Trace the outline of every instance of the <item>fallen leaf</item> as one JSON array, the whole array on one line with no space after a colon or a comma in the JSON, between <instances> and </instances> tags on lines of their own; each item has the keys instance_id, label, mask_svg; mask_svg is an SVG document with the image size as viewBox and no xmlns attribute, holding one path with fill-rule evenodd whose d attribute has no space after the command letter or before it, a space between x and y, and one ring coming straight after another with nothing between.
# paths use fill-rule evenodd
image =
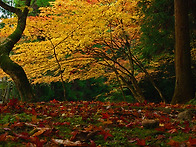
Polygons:
<instances>
[{"instance_id":1,"label":"fallen leaf","mask_svg":"<svg viewBox=\"0 0 196 147\"><path fill-rule=\"evenodd\" d=\"M37 115L33 115L32 117L32 121L33 123L37 123L38 122Z\"/></svg>"},{"instance_id":2,"label":"fallen leaf","mask_svg":"<svg viewBox=\"0 0 196 147\"><path fill-rule=\"evenodd\" d=\"M107 119L107 121L104 121L101 123L106 124L112 124L113 122L111 120Z\"/></svg>"},{"instance_id":3,"label":"fallen leaf","mask_svg":"<svg viewBox=\"0 0 196 147\"><path fill-rule=\"evenodd\" d=\"M141 139L137 140L137 143L136 144L140 146L145 146L146 144L146 143L145 139Z\"/></svg>"},{"instance_id":4,"label":"fallen leaf","mask_svg":"<svg viewBox=\"0 0 196 147\"><path fill-rule=\"evenodd\" d=\"M102 130L99 134L103 135L104 137L105 142L106 141L108 137L112 137L114 136L110 134L108 129L107 131Z\"/></svg>"},{"instance_id":5,"label":"fallen leaf","mask_svg":"<svg viewBox=\"0 0 196 147\"><path fill-rule=\"evenodd\" d=\"M108 119L110 116L107 112L106 113L102 113L102 119Z\"/></svg>"},{"instance_id":6,"label":"fallen leaf","mask_svg":"<svg viewBox=\"0 0 196 147\"><path fill-rule=\"evenodd\" d=\"M180 146L179 142L177 142L171 139L168 143L171 147L179 147Z\"/></svg>"},{"instance_id":7,"label":"fallen leaf","mask_svg":"<svg viewBox=\"0 0 196 147\"><path fill-rule=\"evenodd\" d=\"M159 126L159 122L160 121L156 120L147 119L142 121L142 126L145 128L151 129L149 128L155 128Z\"/></svg>"},{"instance_id":8,"label":"fallen leaf","mask_svg":"<svg viewBox=\"0 0 196 147\"><path fill-rule=\"evenodd\" d=\"M8 135L7 131L6 133L0 135L0 143L2 141L6 141L6 136Z\"/></svg>"},{"instance_id":9,"label":"fallen leaf","mask_svg":"<svg viewBox=\"0 0 196 147\"><path fill-rule=\"evenodd\" d=\"M189 139L187 143L188 147L196 146L196 138L189 137Z\"/></svg>"},{"instance_id":10,"label":"fallen leaf","mask_svg":"<svg viewBox=\"0 0 196 147\"><path fill-rule=\"evenodd\" d=\"M42 128L31 136L35 137L33 136L38 136L42 134L47 130L50 128Z\"/></svg>"},{"instance_id":11,"label":"fallen leaf","mask_svg":"<svg viewBox=\"0 0 196 147\"><path fill-rule=\"evenodd\" d=\"M177 129L172 129L166 132L170 133L173 134L173 133L177 133L178 132Z\"/></svg>"},{"instance_id":12,"label":"fallen leaf","mask_svg":"<svg viewBox=\"0 0 196 147\"><path fill-rule=\"evenodd\" d=\"M94 141L92 140L90 140L91 144L90 143L89 147L96 147L96 145Z\"/></svg>"},{"instance_id":13,"label":"fallen leaf","mask_svg":"<svg viewBox=\"0 0 196 147\"><path fill-rule=\"evenodd\" d=\"M67 146L87 146L88 144L81 143L80 141L76 141L74 142L67 139L66 140L60 139L52 139L52 140L55 144Z\"/></svg>"},{"instance_id":14,"label":"fallen leaf","mask_svg":"<svg viewBox=\"0 0 196 147\"><path fill-rule=\"evenodd\" d=\"M29 134L24 132L19 134L13 132L13 135L17 137L25 140L29 140L30 138L30 136L28 135Z\"/></svg>"}]
</instances>

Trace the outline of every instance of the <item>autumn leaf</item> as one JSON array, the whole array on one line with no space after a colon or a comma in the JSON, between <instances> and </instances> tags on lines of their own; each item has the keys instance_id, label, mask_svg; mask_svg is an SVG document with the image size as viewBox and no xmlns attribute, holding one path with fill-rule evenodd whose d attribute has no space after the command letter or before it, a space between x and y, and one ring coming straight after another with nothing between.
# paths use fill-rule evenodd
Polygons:
<instances>
[{"instance_id":1,"label":"autumn leaf","mask_svg":"<svg viewBox=\"0 0 196 147\"><path fill-rule=\"evenodd\" d=\"M32 117L32 121L33 123L37 123L38 122L37 115L33 115Z\"/></svg>"},{"instance_id":2,"label":"autumn leaf","mask_svg":"<svg viewBox=\"0 0 196 147\"><path fill-rule=\"evenodd\" d=\"M45 139L46 140L40 139L36 136L31 136L30 138L31 142L35 144L36 146L37 147L43 147L43 145L48 141Z\"/></svg>"},{"instance_id":3,"label":"autumn leaf","mask_svg":"<svg viewBox=\"0 0 196 147\"><path fill-rule=\"evenodd\" d=\"M180 143L175 141L171 139L168 143L170 146L175 147L179 147Z\"/></svg>"},{"instance_id":4,"label":"autumn leaf","mask_svg":"<svg viewBox=\"0 0 196 147\"><path fill-rule=\"evenodd\" d=\"M88 146L88 144L82 143L80 141L76 141L74 142L67 139L68 140L56 139L52 139L52 140L55 144L67 146Z\"/></svg>"},{"instance_id":5,"label":"autumn leaf","mask_svg":"<svg viewBox=\"0 0 196 147\"><path fill-rule=\"evenodd\" d=\"M35 109L36 108L32 108L31 112L30 113L34 115L37 115L37 113Z\"/></svg>"},{"instance_id":6,"label":"autumn leaf","mask_svg":"<svg viewBox=\"0 0 196 147\"><path fill-rule=\"evenodd\" d=\"M133 128L135 125L135 123L133 122L131 122L127 124L126 127Z\"/></svg>"},{"instance_id":7,"label":"autumn leaf","mask_svg":"<svg viewBox=\"0 0 196 147\"><path fill-rule=\"evenodd\" d=\"M145 139L138 139L136 144L140 146L145 146L146 144L146 143Z\"/></svg>"},{"instance_id":8,"label":"autumn leaf","mask_svg":"<svg viewBox=\"0 0 196 147\"><path fill-rule=\"evenodd\" d=\"M103 135L105 141L106 141L108 137L112 137L114 136L109 133L111 131L109 130L106 131L102 130L99 134Z\"/></svg>"},{"instance_id":9,"label":"autumn leaf","mask_svg":"<svg viewBox=\"0 0 196 147\"><path fill-rule=\"evenodd\" d=\"M2 141L6 141L6 136L8 135L7 131L6 133L0 135L0 143Z\"/></svg>"},{"instance_id":10,"label":"autumn leaf","mask_svg":"<svg viewBox=\"0 0 196 147\"><path fill-rule=\"evenodd\" d=\"M95 147L98 141L100 143L96 146L113 146L119 143L123 146L157 146L161 143L165 146L172 146L174 147L186 145L187 147L191 147L195 146L195 127L194 122L182 121L180 122L175 119L178 111L185 108L185 106L179 105L177 109L173 109L171 105L167 104L167 108L172 108L173 110L169 112L162 107L162 104L156 104L148 103L149 106L133 106L136 104L122 102L114 103L91 101L75 101L71 102L62 102L54 103L48 102L26 103L22 113L18 110L9 112L5 109L11 109L5 105L0 107L1 111L0 130L0 141L2 140L4 144L13 143L17 142L18 145L35 146L63 146L67 144L75 146L90 146ZM156 121L156 116L160 116L157 120L161 120L161 122L158 128L148 128L142 127L142 122L144 119L147 111L158 114L152 119ZM181 136L179 137L186 141L175 141L176 136ZM34 107L38 115L32 115L31 111ZM81 120L85 113L90 119ZM51 117L51 113L57 113L59 117ZM18 107L21 109L24 103L18 103ZM195 109L195 106L187 106L191 109ZM163 118L167 118L167 120L162 120ZM106 108L109 104L110 107ZM153 110L149 109L150 106ZM54 139L54 141L50 140Z\"/></svg>"},{"instance_id":11,"label":"autumn leaf","mask_svg":"<svg viewBox=\"0 0 196 147\"><path fill-rule=\"evenodd\" d=\"M102 113L102 119L108 119L110 116L107 112L106 113Z\"/></svg>"},{"instance_id":12,"label":"autumn leaf","mask_svg":"<svg viewBox=\"0 0 196 147\"><path fill-rule=\"evenodd\" d=\"M187 143L188 147L191 147L196 145L196 138L189 137L189 139Z\"/></svg>"},{"instance_id":13,"label":"autumn leaf","mask_svg":"<svg viewBox=\"0 0 196 147\"><path fill-rule=\"evenodd\" d=\"M168 133L172 133L171 134L179 132L177 130L177 129L174 128L174 129L169 130Z\"/></svg>"},{"instance_id":14,"label":"autumn leaf","mask_svg":"<svg viewBox=\"0 0 196 147\"><path fill-rule=\"evenodd\" d=\"M31 136L34 136L32 137L38 136L42 134L47 130L49 130L49 128L42 128Z\"/></svg>"},{"instance_id":15,"label":"autumn leaf","mask_svg":"<svg viewBox=\"0 0 196 147\"><path fill-rule=\"evenodd\" d=\"M112 124L113 122L109 119L105 120L107 121L102 121L102 123L108 125L108 124Z\"/></svg>"},{"instance_id":16,"label":"autumn leaf","mask_svg":"<svg viewBox=\"0 0 196 147\"><path fill-rule=\"evenodd\" d=\"M90 140L90 143L89 147L96 147L96 145L94 141L92 140Z\"/></svg>"},{"instance_id":17,"label":"autumn leaf","mask_svg":"<svg viewBox=\"0 0 196 147\"><path fill-rule=\"evenodd\" d=\"M8 104L8 106L14 107L12 106L17 106L18 100L17 98L14 98L10 99L10 100Z\"/></svg>"},{"instance_id":18,"label":"autumn leaf","mask_svg":"<svg viewBox=\"0 0 196 147\"><path fill-rule=\"evenodd\" d=\"M25 132L23 132L19 134L13 132L13 135L17 137L25 140L29 140L30 138L29 134Z\"/></svg>"},{"instance_id":19,"label":"autumn leaf","mask_svg":"<svg viewBox=\"0 0 196 147\"><path fill-rule=\"evenodd\" d=\"M59 102L55 99L54 99L49 102L53 103L57 103Z\"/></svg>"}]
</instances>

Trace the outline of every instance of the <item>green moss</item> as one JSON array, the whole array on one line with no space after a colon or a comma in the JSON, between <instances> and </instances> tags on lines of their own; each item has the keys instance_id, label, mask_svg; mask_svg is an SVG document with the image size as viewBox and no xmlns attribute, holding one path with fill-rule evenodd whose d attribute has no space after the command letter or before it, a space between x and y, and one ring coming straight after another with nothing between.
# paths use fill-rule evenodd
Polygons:
<instances>
[{"instance_id":1,"label":"green moss","mask_svg":"<svg viewBox=\"0 0 196 147\"><path fill-rule=\"evenodd\" d=\"M175 136L173 138L174 141L181 142L188 140L190 135L188 134L182 133L180 133Z\"/></svg>"}]
</instances>

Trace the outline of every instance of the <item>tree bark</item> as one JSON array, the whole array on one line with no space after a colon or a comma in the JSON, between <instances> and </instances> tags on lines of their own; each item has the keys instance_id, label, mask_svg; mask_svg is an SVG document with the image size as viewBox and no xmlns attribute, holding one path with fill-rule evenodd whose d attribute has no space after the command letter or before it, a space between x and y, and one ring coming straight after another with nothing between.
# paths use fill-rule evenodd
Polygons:
<instances>
[{"instance_id":1,"label":"tree bark","mask_svg":"<svg viewBox=\"0 0 196 147\"><path fill-rule=\"evenodd\" d=\"M181 103L185 103L193 98L194 98L194 85L193 78L191 70L191 65L190 46L189 28L188 9L188 1L186 0L174 0L175 12L175 40L176 38L175 47L175 66L176 78L175 89L171 104Z\"/></svg>"},{"instance_id":2,"label":"tree bark","mask_svg":"<svg viewBox=\"0 0 196 147\"><path fill-rule=\"evenodd\" d=\"M19 41L26 26L26 21L29 10L28 9L31 0L26 0L25 2L25 6L24 10L19 9L8 5L0 0L0 6L7 10L16 14L18 18L18 21L17 26L14 32L5 39L0 45L0 66L3 70L6 73L11 77L15 84L17 89L18 89L21 99L22 100L28 101L33 99L34 97L31 86L23 69L21 66L14 62L10 59L9 55L13 48L15 44Z\"/></svg>"}]
</instances>

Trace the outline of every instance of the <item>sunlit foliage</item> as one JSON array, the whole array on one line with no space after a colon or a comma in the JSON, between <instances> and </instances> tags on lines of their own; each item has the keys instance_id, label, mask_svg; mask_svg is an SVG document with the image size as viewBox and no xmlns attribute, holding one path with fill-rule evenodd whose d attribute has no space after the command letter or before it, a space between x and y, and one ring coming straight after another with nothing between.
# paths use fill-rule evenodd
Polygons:
<instances>
[{"instance_id":1,"label":"sunlit foliage","mask_svg":"<svg viewBox=\"0 0 196 147\"><path fill-rule=\"evenodd\" d=\"M62 72L64 80L70 81L76 79L86 79L103 75L111 77L115 77L115 73L110 69L105 67L105 63L111 65L115 64L112 60L108 60L98 55L107 55L109 58L119 62L121 64L119 65L114 65L120 68L120 65L128 69L129 70L130 66L127 58L118 50L121 49L126 53L127 52L125 45L127 39L131 40L132 45L137 44L139 36L139 21L140 15L137 9L137 0L102 0L98 1L94 0L93 1L77 0L69 1L71 0L56 0L55 2L51 2L52 7L44 7L40 9L41 13L38 17L29 16L27 22L27 27L23 36L23 40L16 45L12 57L13 60L23 66L29 78L35 83L58 81L60 80L60 73ZM5 26L1 31L1 36L5 36L11 33L15 26L15 18L12 19L4 20ZM57 55L62 71L60 71L59 66L54 55ZM120 72L125 72L123 68Z\"/></svg>"}]
</instances>

